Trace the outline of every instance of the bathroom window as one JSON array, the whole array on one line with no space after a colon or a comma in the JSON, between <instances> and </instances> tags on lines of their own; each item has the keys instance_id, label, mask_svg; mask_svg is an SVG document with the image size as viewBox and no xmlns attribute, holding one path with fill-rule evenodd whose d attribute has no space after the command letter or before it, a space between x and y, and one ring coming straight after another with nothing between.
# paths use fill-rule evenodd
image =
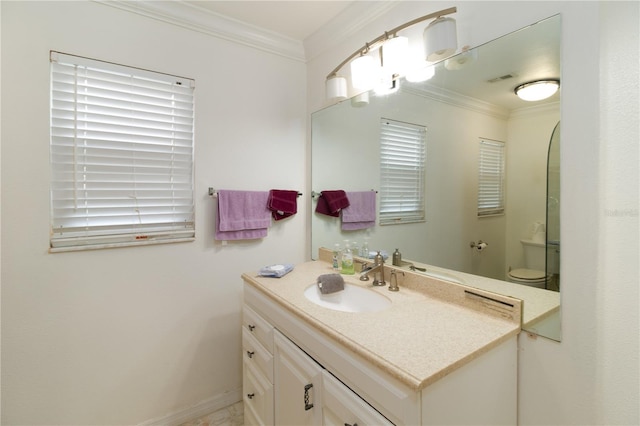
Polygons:
<instances>
[{"instance_id":1,"label":"bathroom window","mask_svg":"<svg viewBox=\"0 0 640 426\"><path fill-rule=\"evenodd\" d=\"M505 201L504 193L505 149L505 143L486 139L480 139L479 144L478 175L478 216L486 216L503 214Z\"/></svg>"},{"instance_id":2,"label":"bathroom window","mask_svg":"<svg viewBox=\"0 0 640 426\"><path fill-rule=\"evenodd\" d=\"M194 111L194 80L186 79L55 52L51 52L51 130L50 151L51 173L51 251L59 251L193 240L195 235L193 183Z\"/></svg>"},{"instance_id":3,"label":"bathroom window","mask_svg":"<svg viewBox=\"0 0 640 426\"><path fill-rule=\"evenodd\" d=\"M379 216L381 225L421 222L425 221L425 181L426 139L426 128L423 126L395 121L382 118L380 128L381 135L380 142L380 209Z\"/></svg>"}]
</instances>

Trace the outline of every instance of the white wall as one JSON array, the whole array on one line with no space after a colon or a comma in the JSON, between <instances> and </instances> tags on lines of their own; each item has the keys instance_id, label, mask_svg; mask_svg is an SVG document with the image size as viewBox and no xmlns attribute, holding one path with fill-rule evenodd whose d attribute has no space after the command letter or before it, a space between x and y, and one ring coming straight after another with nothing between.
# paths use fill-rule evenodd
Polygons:
<instances>
[{"instance_id":1,"label":"white wall","mask_svg":"<svg viewBox=\"0 0 640 426\"><path fill-rule=\"evenodd\" d=\"M401 3L374 22L358 22L358 13L353 13L353 24L337 26L327 38L333 42L333 50L319 47L320 33L307 42L311 59L308 69L309 110L314 111L323 105L324 78L333 67L367 41L408 20L441 9L456 5L460 44L476 45L557 13L562 13L562 138L561 157L562 179L562 342L558 343L541 338L535 339L522 335L520 341L519 386L519 416L521 425L618 424L635 425L639 424L638 315L638 103L638 2L435 2L417 1Z\"/></svg>"},{"instance_id":2,"label":"white wall","mask_svg":"<svg viewBox=\"0 0 640 426\"><path fill-rule=\"evenodd\" d=\"M540 109L534 108L515 112L510 118L508 126L507 165L507 192L506 217L507 221L506 260L506 269L502 271L505 275L511 266L513 269L525 266L524 260L523 247L520 240L532 238L532 226L535 221L546 223L547 159L548 149L552 133L560 118L559 105L555 104Z\"/></svg>"},{"instance_id":3,"label":"white wall","mask_svg":"<svg viewBox=\"0 0 640 426\"><path fill-rule=\"evenodd\" d=\"M240 311L242 297L240 273L278 262L300 262L305 260L306 202L300 200L298 216L276 223L263 241L222 245L213 241L214 200L207 195L209 185L218 189L305 189L305 64L93 2L2 2L2 424L136 424L202 403L212 405L239 401L241 384ZM195 78L196 84L196 188L196 242L189 243L69 253L48 254L49 218L49 49Z\"/></svg>"}]
</instances>

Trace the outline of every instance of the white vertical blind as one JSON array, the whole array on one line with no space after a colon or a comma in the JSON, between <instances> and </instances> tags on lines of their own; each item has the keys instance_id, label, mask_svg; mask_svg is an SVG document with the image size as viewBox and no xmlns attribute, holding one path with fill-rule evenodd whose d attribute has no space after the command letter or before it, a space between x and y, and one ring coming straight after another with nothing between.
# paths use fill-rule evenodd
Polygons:
<instances>
[{"instance_id":1,"label":"white vertical blind","mask_svg":"<svg viewBox=\"0 0 640 426\"><path fill-rule=\"evenodd\" d=\"M478 203L478 216L494 215L503 214L505 202L504 195L504 186L505 152L504 154L505 145L503 142L481 139L479 148Z\"/></svg>"},{"instance_id":2,"label":"white vertical blind","mask_svg":"<svg viewBox=\"0 0 640 426\"><path fill-rule=\"evenodd\" d=\"M51 52L51 248L88 247L131 244L193 238L195 234L193 183L194 99L194 81L186 79L55 52Z\"/></svg>"},{"instance_id":3,"label":"white vertical blind","mask_svg":"<svg viewBox=\"0 0 640 426\"><path fill-rule=\"evenodd\" d=\"M380 157L381 177L380 198L380 224L384 225L425 221L425 171L426 149L426 128L422 126L395 121L382 118L381 122Z\"/></svg>"}]
</instances>

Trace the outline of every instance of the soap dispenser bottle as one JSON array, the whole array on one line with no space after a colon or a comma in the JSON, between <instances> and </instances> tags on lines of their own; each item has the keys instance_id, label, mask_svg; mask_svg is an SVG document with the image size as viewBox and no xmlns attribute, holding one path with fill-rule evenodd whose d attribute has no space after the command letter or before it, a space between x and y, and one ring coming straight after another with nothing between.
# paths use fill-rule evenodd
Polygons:
<instances>
[{"instance_id":1,"label":"soap dispenser bottle","mask_svg":"<svg viewBox=\"0 0 640 426\"><path fill-rule=\"evenodd\" d=\"M355 273L353 256L349 242L346 242L342 255L342 264L341 273L347 275L352 275Z\"/></svg>"},{"instance_id":2,"label":"soap dispenser bottle","mask_svg":"<svg viewBox=\"0 0 640 426\"><path fill-rule=\"evenodd\" d=\"M397 266L401 266L402 258L401 254L397 248L396 247L395 251L392 256L392 265Z\"/></svg>"}]
</instances>

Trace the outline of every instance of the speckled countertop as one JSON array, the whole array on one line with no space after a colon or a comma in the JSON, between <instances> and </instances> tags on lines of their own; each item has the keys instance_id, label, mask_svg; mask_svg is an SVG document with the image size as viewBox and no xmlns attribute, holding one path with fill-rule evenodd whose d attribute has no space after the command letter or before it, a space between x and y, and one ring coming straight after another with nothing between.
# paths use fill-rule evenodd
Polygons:
<instances>
[{"instance_id":1,"label":"speckled countertop","mask_svg":"<svg viewBox=\"0 0 640 426\"><path fill-rule=\"evenodd\" d=\"M519 333L522 307L518 300L408 272L399 277L400 292L389 292L386 287L373 287L370 282L358 281L358 275L344 276L347 283L369 288L392 300L390 307L378 312L363 312L355 313L335 311L317 305L304 297L304 290L315 283L319 275L333 272L329 263L319 260L296 265L293 271L281 278L258 277L256 273L246 273L241 276L246 282L313 327L354 352L415 390L420 390L489 350ZM386 268L387 281L390 268Z\"/></svg>"},{"instance_id":2,"label":"speckled countertop","mask_svg":"<svg viewBox=\"0 0 640 426\"><path fill-rule=\"evenodd\" d=\"M526 330L532 325L558 311L560 307L560 293L538 288L485 277L451 270L418 262L406 262L406 263L424 267L431 272L440 273L444 275L452 275L466 285L476 288L522 300L523 302L522 325L522 329ZM408 266L401 269L407 270Z\"/></svg>"}]
</instances>

